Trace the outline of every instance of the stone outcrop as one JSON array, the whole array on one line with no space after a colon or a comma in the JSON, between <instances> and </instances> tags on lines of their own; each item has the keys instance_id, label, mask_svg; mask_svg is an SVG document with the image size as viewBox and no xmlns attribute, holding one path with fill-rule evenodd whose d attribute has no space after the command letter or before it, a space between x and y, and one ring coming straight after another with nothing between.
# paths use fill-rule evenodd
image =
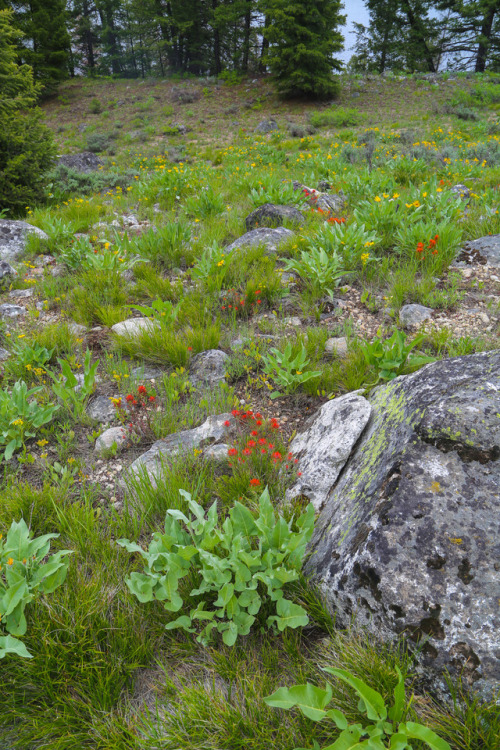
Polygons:
<instances>
[{"instance_id":1,"label":"stone outcrop","mask_svg":"<svg viewBox=\"0 0 500 750\"><path fill-rule=\"evenodd\" d=\"M197 387L213 387L225 380L226 372L226 368L229 358L227 354L221 350L208 350L198 354L193 357L190 368L190 373L189 377L191 384Z\"/></svg>"},{"instance_id":2,"label":"stone outcrop","mask_svg":"<svg viewBox=\"0 0 500 750\"><path fill-rule=\"evenodd\" d=\"M62 165L81 173L89 173L97 171L105 163L94 153L89 151L85 151L80 153L64 155L58 157L58 164Z\"/></svg>"},{"instance_id":3,"label":"stone outcrop","mask_svg":"<svg viewBox=\"0 0 500 750\"><path fill-rule=\"evenodd\" d=\"M0 218L0 260L4 260L11 261L17 259L25 250L28 234L33 233L43 239L48 239L47 234L38 228L24 221L10 220Z\"/></svg>"},{"instance_id":4,"label":"stone outcrop","mask_svg":"<svg viewBox=\"0 0 500 750\"><path fill-rule=\"evenodd\" d=\"M310 547L311 555L305 569L324 591L339 625L348 625L352 618L384 639L403 634L414 644L420 643L422 672L434 689L446 691L442 669L461 675L481 696L490 697L500 682L500 433L500 350L436 362L409 376L402 377L375 389L367 399L371 408L370 420L336 481L331 483ZM345 424L339 430L348 429L349 413ZM304 450L316 450L311 442Z\"/></svg>"},{"instance_id":5,"label":"stone outcrop","mask_svg":"<svg viewBox=\"0 0 500 750\"><path fill-rule=\"evenodd\" d=\"M296 225L300 225L304 220L304 216L295 206L277 205L267 203L260 206L247 216L245 223L248 231L260 227L273 227L282 226L285 221L289 222Z\"/></svg>"},{"instance_id":6,"label":"stone outcrop","mask_svg":"<svg viewBox=\"0 0 500 750\"><path fill-rule=\"evenodd\" d=\"M277 252L280 245L293 237L294 233L290 230L283 227L275 228L259 228L251 230L236 240L225 249L228 253L239 248L265 246L267 254L273 254Z\"/></svg>"}]
</instances>

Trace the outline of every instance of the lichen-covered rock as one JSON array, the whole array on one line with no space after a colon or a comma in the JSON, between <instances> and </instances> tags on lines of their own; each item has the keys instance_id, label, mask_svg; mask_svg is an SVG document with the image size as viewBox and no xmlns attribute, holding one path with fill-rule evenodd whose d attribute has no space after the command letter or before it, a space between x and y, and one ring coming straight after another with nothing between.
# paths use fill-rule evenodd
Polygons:
<instances>
[{"instance_id":1,"label":"lichen-covered rock","mask_svg":"<svg viewBox=\"0 0 500 750\"><path fill-rule=\"evenodd\" d=\"M433 311L432 309L418 304L407 304L400 309L399 316L400 323L407 329L418 329L426 320L431 319Z\"/></svg>"},{"instance_id":2,"label":"lichen-covered rock","mask_svg":"<svg viewBox=\"0 0 500 750\"><path fill-rule=\"evenodd\" d=\"M146 475L154 487L162 473L162 464L168 458L190 450L202 449L207 458L219 459L227 455L227 446L224 442L226 438L235 436L235 421L233 415L229 413L224 413L219 415L211 416L199 427L175 433L155 442L148 451L135 460L127 470L124 485L136 476Z\"/></svg>"},{"instance_id":3,"label":"lichen-covered rock","mask_svg":"<svg viewBox=\"0 0 500 750\"><path fill-rule=\"evenodd\" d=\"M86 409L88 416L97 421L103 423L107 423L113 420L116 415L116 410L110 398L103 396L97 396L89 403Z\"/></svg>"},{"instance_id":4,"label":"lichen-covered rock","mask_svg":"<svg viewBox=\"0 0 500 750\"><path fill-rule=\"evenodd\" d=\"M290 445L290 451L298 461L296 467L300 475L296 483L287 493L288 499L302 495L312 502L316 510L321 510L329 492L349 457L352 450L367 424L371 411L371 406L365 398L355 393L349 393L322 406L308 430L296 436Z\"/></svg>"},{"instance_id":5,"label":"lichen-covered rock","mask_svg":"<svg viewBox=\"0 0 500 750\"><path fill-rule=\"evenodd\" d=\"M43 239L48 239L47 234L38 228L24 221L10 220L0 218L0 259L10 261L15 259L23 253L25 249L28 235L32 232Z\"/></svg>"},{"instance_id":6,"label":"lichen-covered rock","mask_svg":"<svg viewBox=\"0 0 500 750\"><path fill-rule=\"evenodd\" d=\"M226 374L226 368L229 358L227 354L221 350L207 350L196 355L191 362L189 379L192 385L200 387L213 387L225 380Z\"/></svg>"},{"instance_id":7,"label":"lichen-covered rock","mask_svg":"<svg viewBox=\"0 0 500 750\"><path fill-rule=\"evenodd\" d=\"M425 640L420 657L424 676L435 690L446 691L442 669L459 674L484 697L492 696L500 681L500 464L500 350L437 362L374 390L368 399L372 409L370 420L336 483L331 486L310 546L311 556L305 569L322 587L340 625L347 625L352 617L384 639L404 633L413 644Z\"/></svg>"},{"instance_id":8,"label":"lichen-covered rock","mask_svg":"<svg viewBox=\"0 0 500 750\"><path fill-rule=\"evenodd\" d=\"M0 264L0 280L4 280L6 281L13 277L17 275L17 271L7 262L1 259Z\"/></svg>"},{"instance_id":9,"label":"lichen-covered rock","mask_svg":"<svg viewBox=\"0 0 500 750\"><path fill-rule=\"evenodd\" d=\"M266 119L261 121L257 126L254 131L256 133L268 133L280 129L277 123L274 119L270 118L271 119Z\"/></svg>"},{"instance_id":10,"label":"lichen-covered rock","mask_svg":"<svg viewBox=\"0 0 500 750\"><path fill-rule=\"evenodd\" d=\"M500 268L500 234L495 235L488 235L465 243L452 265L458 267L463 267L467 265L487 265Z\"/></svg>"},{"instance_id":11,"label":"lichen-covered rock","mask_svg":"<svg viewBox=\"0 0 500 750\"><path fill-rule=\"evenodd\" d=\"M96 154L89 151L85 151L80 153L64 155L58 157L58 164L60 164L81 173L90 173L98 170L104 163Z\"/></svg>"},{"instance_id":12,"label":"lichen-covered rock","mask_svg":"<svg viewBox=\"0 0 500 750\"><path fill-rule=\"evenodd\" d=\"M285 220L299 226L304 219L302 214L295 206L277 205L267 203L258 207L246 218L245 222L247 230L250 231L255 228L262 227L273 227L282 226Z\"/></svg>"},{"instance_id":13,"label":"lichen-covered rock","mask_svg":"<svg viewBox=\"0 0 500 750\"><path fill-rule=\"evenodd\" d=\"M348 351L348 345L346 337L335 337L333 338L329 338L325 343L325 354L330 355L334 355L342 359L347 357Z\"/></svg>"},{"instance_id":14,"label":"lichen-covered rock","mask_svg":"<svg viewBox=\"0 0 500 750\"><path fill-rule=\"evenodd\" d=\"M22 306L6 303L0 304L0 317L3 319L16 319L19 317L23 317L26 313L26 308Z\"/></svg>"},{"instance_id":15,"label":"lichen-covered rock","mask_svg":"<svg viewBox=\"0 0 500 750\"><path fill-rule=\"evenodd\" d=\"M231 252L236 249L246 247L254 247L265 246L267 253L272 254L276 253L280 245L293 237L294 233L290 230L283 227L275 228L259 228L251 230L236 240L226 248L226 252Z\"/></svg>"}]
</instances>

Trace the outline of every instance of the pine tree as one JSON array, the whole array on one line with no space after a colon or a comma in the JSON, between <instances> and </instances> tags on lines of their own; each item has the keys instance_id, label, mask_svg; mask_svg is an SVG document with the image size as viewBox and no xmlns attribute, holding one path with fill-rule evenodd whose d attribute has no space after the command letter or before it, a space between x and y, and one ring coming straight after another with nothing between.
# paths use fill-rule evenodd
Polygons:
<instances>
[{"instance_id":1,"label":"pine tree","mask_svg":"<svg viewBox=\"0 0 500 750\"><path fill-rule=\"evenodd\" d=\"M338 86L332 75L332 71L341 69L341 64L333 55L343 49L343 38L338 28L346 19L340 12L342 0L263 0L261 9L266 14L267 24L264 31L270 43L266 58L266 62L275 80L279 93L287 97L304 95L314 98L328 98L337 94Z\"/></svg>"},{"instance_id":2,"label":"pine tree","mask_svg":"<svg viewBox=\"0 0 500 750\"><path fill-rule=\"evenodd\" d=\"M43 197L44 181L44 174L51 165L55 156L55 148L50 130L40 122L41 112L34 107L40 92L40 85L35 84L32 69L26 64L19 65L17 61L20 32L13 27L13 13L4 9L0 14L0 210L5 209L15 213L21 213L27 205L32 205Z\"/></svg>"},{"instance_id":3,"label":"pine tree","mask_svg":"<svg viewBox=\"0 0 500 750\"><path fill-rule=\"evenodd\" d=\"M23 33L23 42L19 47L19 52L22 62L32 67L34 73L35 81L41 83L43 95L52 93L60 82L69 75L70 38L67 29L66 0L31 0L27 2L16 3L16 12L14 18L14 23Z\"/></svg>"}]
</instances>

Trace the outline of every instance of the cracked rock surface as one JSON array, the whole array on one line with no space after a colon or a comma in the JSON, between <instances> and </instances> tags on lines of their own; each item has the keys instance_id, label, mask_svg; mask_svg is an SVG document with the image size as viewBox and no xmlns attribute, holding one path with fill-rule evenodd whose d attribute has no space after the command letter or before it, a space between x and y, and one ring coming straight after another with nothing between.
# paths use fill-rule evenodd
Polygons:
<instances>
[{"instance_id":1,"label":"cracked rock surface","mask_svg":"<svg viewBox=\"0 0 500 750\"><path fill-rule=\"evenodd\" d=\"M348 625L354 614L358 623L385 639L404 633L411 644L423 646L420 661L423 676L433 690L447 692L441 671L445 668L455 675L462 673L463 680L486 698L494 695L500 680L500 350L436 362L409 376L401 377L372 391L368 399L371 409L370 419L336 483L332 482L310 546L311 556L305 569L321 585L340 625Z\"/></svg>"}]
</instances>

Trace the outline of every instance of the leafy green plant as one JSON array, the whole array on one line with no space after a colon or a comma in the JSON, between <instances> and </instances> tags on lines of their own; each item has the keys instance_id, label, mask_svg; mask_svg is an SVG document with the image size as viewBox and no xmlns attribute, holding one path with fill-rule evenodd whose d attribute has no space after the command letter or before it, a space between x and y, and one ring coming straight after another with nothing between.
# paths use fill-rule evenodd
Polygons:
<instances>
[{"instance_id":1,"label":"leafy green plant","mask_svg":"<svg viewBox=\"0 0 500 750\"><path fill-rule=\"evenodd\" d=\"M69 269L90 269L98 271L112 271L129 269L138 263L149 262L144 258L131 252L131 243L121 240L117 249L112 250L110 242L103 240L95 247L87 236L78 239L60 253L61 259Z\"/></svg>"},{"instance_id":2,"label":"leafy green plant","mask_svg":"<svg viewBox=\"0 0 500 750\"><path fill-rule=\"evenodd\" d=\"M83 379L78 379L71 369L71 365L68 360L60 359L57 360L61 368L61 374L47 371L53 382L52 390L69 412L76 418L82 414L87 400L93 391L95 383L97 369L99 364L99 359L91 365L91 351L87 349L83 366Z\"/></svg>"},{"instance_id":3,"label":"leafy green plant","mask_svg":"<svg viewBox=\"0 0 500 750\"><path fill-rule=\"evenodd\" d=\"M362 255L370 252L370 248L380 242L380 238L378 234L363 223L354 222L349 224L339 223L330 224L325 223L308 244L310 250L320 247L324 249L327 254L332 255L338 253L345 269L350 270L360 264Z\"/></svg>"},{"instance_id":4,"label":"leafy green plant","mask_svg":"<svg viewBox=\"0 0 500 750\"><path fill-rule=\"evenodd\" d=\"M179 589L179 581L194 572L198 585L189 592L189 599L198 599L196 606L166 625L167 629L180 628L194 634L203 626L196 639L206 645L217 631L221 634L225 644L232 647L239 635L248 634L263 604L275 601L276 613L267 617L266 624L281 631L306 625L309 618L302 607L285 598L283 588L285 583L298 580L306 545L313 533L314 511L312 504L295 522L298 531L292 531L292 523L276 515L266 489L260 498L258 515L254 516L248 508L236 502L221 527L218 523L216 503L207 512L185 491L181 490L193 517L189 518L179 510L167 510L164 533L155 532L147 551L127 539L119 539L118 543L132 553L138 553L147 565L143 573L133 572L126 581L128 588L142 602L161 601L168 612L179 612L184 604Z\"/></svg>"},{"instance_id":5,"label":"leafy green plant","mask_svg":"<svg viewBox=\"0 0 500 750\"><path fill-rule=\"evenodd\" d=\"M24 446L25 439L35 436L38 429L52 420L54 413L58 409L58 405L40 405L34 397L42 390L41 386L29 389L24 381L20 380L15 383L10 393L5 389L0 390L0 444L5 446L4 458L7 462L17 450Z\"/></svg>"},{"instance_id":6,"label":"leafy green plant","mask_svg":"<svg viewBox=\"0 0 500 750\"><path fill-rule=\"evenodd\" d=\"M176 321L181 307L181 303L174 305L168 300L157 299L152 302L150 306L140 305L130 305L129 308L137 310L144 316L149 317L159 321L165 325L170 326Z\"/></svg>"},{"instance_id":7,"label":"leafy green plant","mask_svg":"<svg viewBox=\"0 0 500 750\"><path fill-rule=\"evenodd\" d=\"M335 251L331 254L328 254L323 247L314 247L307 251L301 251L300 259L290 259L286 261L285 269L288 271L293 271L297 273L311 290L315 297L320 297L325 293L333 297L333 288L339 285L340 281L347 273L344 268L343 258Z\"/></svg>"},{"instance_id":8,"label":"leafy green plant","mask_svg":"<svg viewBox=\"0 0 500 750\"><path fill-rule=\"evenodd\" d=\"M223 281L226 274L228 263L232 257L232 253L225 254L216 241L205 249L195 265L191 270L191 277L196 280L203 282L210 290L215 290L219 291L222 286Z\"/></svg>"},{"instance_id":9,"label":"leafy green plant","mask_svg":"<svg viewBox=\"0 0 500 750\"><path fill-rule=\"evenodd\" d=\"M363 724L349 724L344 714L336 708L327 709L332 697L332 687L328 682L324 690L308 683L287 688L281 688L263 700L269 705L287 710L297 707L308 718L316 722L329 718L341 732L335 741L322 750L409 750L417 746L410 744L412 740L423 742L432 750L451 750L450 745L429 728L421 724L405 720L411 701L406 703L404 679L397 666L398 682L394 690L394 701L392 707L388 709L381 694L347 671L342 669L324 668L324 671L336 677L354 689L359 697L358 707L371 723ZM320 750L318 743L314 741L314 750Z\"/></svg>"},{"instance_id":10,"label":"leafy green plant","mask_svg":"<svg viewBox=\"0 0 500 750\"><path fill-rule=\"evenodd\" d=\"M270 377L279 388L283 390L285 394L291 394L302 384L313 378L317 377L321 375L321 371L313 371L309 369L310 360L307 357L307 350L303 345L295 356L292 344L288 343L283 351L273 348L262 357L264 373ZM270 394L270 398L276 398L282 395L279 391L275 391Z\"/></svg>"},{"instance_id":11,"label":"leafy green plant","mask_svg":"<svg viewBox=\"0 0 500 750\"><path fill-rule=\"evenodd\" d=\"M252 204L256 207L269 203L281 205L296 205L300 206L306 204L306 199L301 190L295 190L291 182L274 181L269 184L252 189L249 196Z\"/></svg>"},{"instance_id":12,"label":"leafy green plant","mask_svg":"<svg viewBox=\"0 0 500 750\"><path fill-rule=\"evenodd\" d=\"M26 605L40 594L51 593L63 583L66 577L69 562L66 558L72 551L60 550L43 562L49 553L51 540L58 537L58 534L49 534L33 539L25 521L22 519L18 522L13 521L5 539L0 534L0 659L4 658L9 652L25 658L32 658L26 647L16 636L25 635L27 628L25 613Z\"/></svg>"},{"instance_id":13,"label":"leafy green plant","mask_svg":"<svg viewBox=\"0 0 500 750\"><path fill-rule=\"evenodd\" d=\"M368 385L374 385L379 382L392 380L410 369L414 369L435 361L435 357L411 354L412 350L425 340L423 335L418 336L410 342L406 344L406 335L397 328L390 338L384 340L379 334L372 342L365 343L362 347L364 358L368 365L374 368L377 376L375 382Z\"/></svg>"}]
</instances>

